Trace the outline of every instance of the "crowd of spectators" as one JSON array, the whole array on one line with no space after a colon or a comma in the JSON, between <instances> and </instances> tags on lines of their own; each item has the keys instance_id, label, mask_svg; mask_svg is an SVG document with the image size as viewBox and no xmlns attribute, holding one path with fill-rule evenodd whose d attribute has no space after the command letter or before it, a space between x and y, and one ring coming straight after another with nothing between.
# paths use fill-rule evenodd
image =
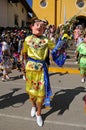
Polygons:
<instances>
[{"instance_id":1,"label":"crowd of spectators","mask_svg":"<svg viewBox=\"0 0 86 130\"><path fill-rule=\"evenodd\" d=\"M65 38L71 40L69 39L73 39L76 41L72 44L80 44L78 43L82 41L80 41L84 34L85 32L86 34L86 28L81 25L77 25L75 28L74 24L74 20L70 20L72 21L68 21L64 24L60 24L57 28L53 25L48 25L45 31L44 36L45 36L49 39L53 41L54 44L57 44L58 43L58 39L59 41L63 36L64 40ZM23 46L23 44L25 37L28 37L26 36L31 35L31 31L30 28L12 28L6 27L8 28L0 28L0 43L3 43L1 42L6 41L9 47L10 53L10 57L13 58L13 57L15 58L15 62L16 62L16 58L15 57L17 56L15 56L16 54L20 55L21 54L21 50ZM16 63L12 64L15 66L14 64ZM68 44L67 46L69 46Z\"/></svg>"}]
</instances>

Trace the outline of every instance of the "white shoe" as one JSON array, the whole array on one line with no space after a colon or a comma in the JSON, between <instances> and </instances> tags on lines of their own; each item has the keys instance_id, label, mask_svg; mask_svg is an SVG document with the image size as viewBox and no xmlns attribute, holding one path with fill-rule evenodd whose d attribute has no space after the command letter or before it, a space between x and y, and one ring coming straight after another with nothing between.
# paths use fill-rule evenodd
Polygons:
<instances>
[{"instance_id":1,"label":"white shoe","mask_svg":"<svg viewBox=\"0 0 86 130\"><path fill-rule=\"evenodd\" d=\"M37 122L38 126L42 127L43 123L42 117L37 115L37 112L36 114Z\"/></svg>"},{"instance_id":2,"label":"white shoe","mask_svg":"<svg viewBox=\"0 0 86 130\"><path fill-rule=\"evenodd\" d=\"M81 82L84 83L85 81L84 77L83 79L82 77Z\"/></svg>"},{"instance_id":3,"label":"white shoe","mask_svg":"<svg viewBox=\"0 0 86 130\"><path fill-rule=\"evenodd\" d=\"M75 61L77 62L73 62L76 64L78 64L78 61Z\"/></svg>"},{"instance_id":4,"label":"white shoe","mask_svg":"<svg viewBox=\"0 0 86 130\"><path fill-rule=\"evenodd\" d=\"M4 82L5 80L6 79L2 77L2 81Z\"/></svg>"},{"instance_id":5,"label":"white shoe","mask_svg":"<svg viewBox=\"0 0 86 130\"><path fill-rule=\"evenodd\" d=\"M34 117L36 114L36 107L32 107L31 112L31 117Z\"/></svg>"},{"instance_id":6,"label":"white shoe","mask_svg":"<svg viewBox=\"0 0 86 130\"><path fill-rule=\"evenodd\" d=\"M25 76L23 76L23 80L26 80Z\"/></svg>"},{"instance_id":7,"label":"white shoe","mask_svg":"<svg viewBox=\"0 0 86 130\"><path fill-rule=\"evenodd\" d=\"M6 74L6 79L9 80L11 78L7 75Z\"/></svg>"}]
</instances>

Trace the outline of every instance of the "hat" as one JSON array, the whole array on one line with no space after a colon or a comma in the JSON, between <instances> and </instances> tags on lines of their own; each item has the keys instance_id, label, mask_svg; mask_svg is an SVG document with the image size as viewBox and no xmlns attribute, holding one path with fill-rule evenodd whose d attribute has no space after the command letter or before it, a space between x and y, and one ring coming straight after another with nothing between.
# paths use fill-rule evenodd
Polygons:
<instances>
[{"instance_id":1,"label":"hat","mask_svg":"<svg viewBox=\"0 0 86 130\"><path fill-rule=\"evenodd\" d=\"M42 20L37 18L38 17L33 17L30 22L33 24L37 22L43 22L46 27L48 25L48 21L45 19Z\"/></svg>"}]
</instances>

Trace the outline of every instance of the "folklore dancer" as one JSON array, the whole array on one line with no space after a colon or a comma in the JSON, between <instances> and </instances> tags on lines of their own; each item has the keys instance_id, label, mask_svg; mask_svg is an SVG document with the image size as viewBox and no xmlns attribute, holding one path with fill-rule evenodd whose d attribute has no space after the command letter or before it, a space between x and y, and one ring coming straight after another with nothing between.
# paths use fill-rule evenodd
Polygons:
<instances>
[{"instance_id":1,"label":"folklore dancer","mask_svg":"<svg viewBox=\"0 0 86 130\"><path fill-rule=\"evenodd\" d=\"M26 72L26 91L28 95L29 93L29 97L32 103L31 116L32 117L36 116L37 120L37 125L41 127L43 124L43 122L41 114L42 106L44 102L45 106L50 106L50 97L52 96L52 92L50 86L48 71L47 62L46 64L46 59L48 55L48 51L54 49L55 45L54 43L44 36L43 35L44 32L48 23L46 20L44 20L34 19L31 25L32 35L25 38L23 50L24 56L24 62L26 66L25 68ZM26 64L26 62L27 58L28 60Z\"/></svg>"}]
</instances>

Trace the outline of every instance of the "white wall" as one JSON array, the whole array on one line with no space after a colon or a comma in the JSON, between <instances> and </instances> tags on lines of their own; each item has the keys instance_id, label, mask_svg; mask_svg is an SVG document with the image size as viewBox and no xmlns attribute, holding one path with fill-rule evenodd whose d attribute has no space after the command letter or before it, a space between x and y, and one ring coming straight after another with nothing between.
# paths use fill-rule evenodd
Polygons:
<instances>
[{"instance_id":1,"label":"white wall","mask_svg":"<svg viewBox=\"0 0 86 130\"><path fill-rule=\"evenodd\" d=\"M2 26L6 27L4 26L7 26L8 22L7 19L8 21L7 15L7 11L8 13L7 8L7 0L0 0L0 28Z\"/></svg>"},{"instance_id":2,"label":"white wall","mask_svg":"<svg viewBox=\"0 0 86 130\"><path fill-rule=\"evenodd\" d=\"M22 20L26 22L24 23L26 23L28 19L27 14L27 12L25 8L20 2L18 4L17 2L17 7L15 3L8 3L8 0L0 0L0 27L7 27L7 26L11 27L15 26L14 23L14 16L15 14L18 15L19 21L19 26L21 27ZM24 13L22 13L22 8L24 8Z\"/></svg>"},{"instance_id":3,"label":"white wall","mask_svg":"<svg viewBox=\"0 0 86 130\"><path fill-rule=\"evenodd\" d=\"M8 25L10 26L14 26L14 15L18 15L19 20L18 23L19 21L19 26L21 26L21 21L24 20L26 24L27 18L27 13L24 6L20 3L17 3L17 7L15 3L13 4L8 4ZM24 13L22 13L22 8L24 8Z\"/></svg>"}]
</instances>

